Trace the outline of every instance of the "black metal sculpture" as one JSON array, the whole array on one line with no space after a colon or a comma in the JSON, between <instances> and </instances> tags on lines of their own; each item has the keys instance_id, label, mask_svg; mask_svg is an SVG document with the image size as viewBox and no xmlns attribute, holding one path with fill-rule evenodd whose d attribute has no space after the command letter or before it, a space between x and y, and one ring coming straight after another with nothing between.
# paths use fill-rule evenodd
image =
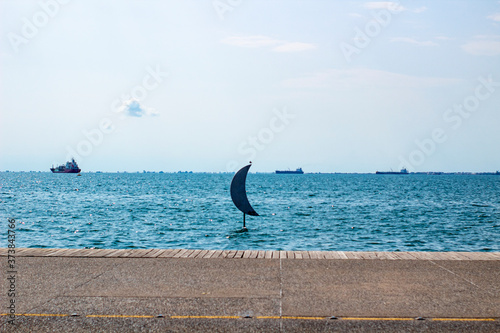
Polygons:
<instances>
[{"instance_id":1,"label":"black metal sculpture","mask_svg":"<svg viewBox=\"0 0 500 333\"><path fill-rule=\"evenodd\" d=\"M245 186L247 174L251 165L251 163L238 171L234 176L231 183L230 190L231 197L233 202L238 209L243 212L243 228L246 229L245 222L245 217L247 214L253 216L260 216L251 206L248 200L246 193L246 188Z\"/></svg>"}]
</instances>

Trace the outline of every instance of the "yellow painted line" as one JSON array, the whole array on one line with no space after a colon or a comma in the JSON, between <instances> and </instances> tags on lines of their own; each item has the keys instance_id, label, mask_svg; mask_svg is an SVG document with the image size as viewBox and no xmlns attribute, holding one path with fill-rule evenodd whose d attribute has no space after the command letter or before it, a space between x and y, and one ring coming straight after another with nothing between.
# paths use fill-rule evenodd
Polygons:
<instances>
[{"instance_id":1,"label":"yellow painted line","mask_svg":"<svg viewBox=\"0 0 500 333\"><path fill-rule=\"evenodd\" d=\"M307 320L323 320L326 318L324 317L310 317L292 316L284 316L281 318L286 319L290 319Z\"/></svg>"},{"instance_id":2,"label":"yellow painted line","mask_svg":"<svg viewBox=\"0 0 500 333\"><path fill-rule=\"evenodd\" d=\"M495 319L493 318L430 318L430 320L435 321L495 321Z\"/></svg>"},{"instance_id":3,"label":"yellow painted line","mask_svg":"<svg viewBox=\"0 0 500 333\"><path fill-rule=\"evenodd\" d=\"M340 317L337 319L344 320L365 320L384 321L404 321L415 320L415 318L387 318L381 317L383 318L377 317Z\"/></svg>"},{"instance_id":4,"label":"yellow painted line","mask_svg":"<svg viewBox=\"0 0 500 333\"><path fill-rule=\"evenodd\" d=\"M171 319L188 319L192 318L199 319L239 319L242 317L238 316L170 316Z\"/></svg>"},{"instance_id":5,"label":"yellow painted line","mask_svg":"<svg viewBox=\"0 0 500 333\"><path fill-rule=\"evenodd\" d=\"M51 316L57 317L61 317L70 316L67 314L16 314L16 316L32 316L49 317L53 317Z\"/></svg>"},{"instance_id":6,"label":"yellow painted line","mask_svg":"<svg viewBox=\"0 0 500 333\"><path fill-rule=\"evenodd\" d=\"M108 318L155 318L155 316L143 315L86 315L86 317Z\"/></svg>"},{"instance_id":7,"label":"yellow painted line","mask_svg":"<svg viewBox=\"0 0 500 333\"><path fill-rule=\"evenodd\" d=\"M395 317L338 317L337 320L346 320L353 321L357 320L374 321L411 321L416 320L415 318L403 317L399 318ZM191 315L184 316L180 315L169 316L172 319L242 319L242 316L213 316ZM255 319L280 319L303 320L326 320L331 317L283 316L256 316ZM436 321L461 321L465 322L476 321L497 321L497 318L432 318L426 317L425 320ZM81 315L81 317L94 318L155 318L158 316L148 315ZM69 317L69 314L28 314L15 314L15 316L51 317ZM0 316L9 316L12 314L4 313L0 313Z\"/></svg>"}]
</instances>

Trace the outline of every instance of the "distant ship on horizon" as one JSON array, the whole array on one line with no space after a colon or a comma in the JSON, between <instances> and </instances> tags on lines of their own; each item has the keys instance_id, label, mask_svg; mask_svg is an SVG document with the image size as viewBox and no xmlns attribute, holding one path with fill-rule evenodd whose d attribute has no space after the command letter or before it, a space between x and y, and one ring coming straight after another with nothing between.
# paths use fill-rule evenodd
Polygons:
<instances>
[{"instance_id":1,"label":"distant ship on horizon","mask_svg":"<svg viewBox=\"0 0 500 333\"><path fill-rule=\"evenodd\" d=\"M65 163L67 164L60 165L56 167L53 166L49 169L54 173L77 173L81 172L81 170L78 166L77 162L76 162L73 157L72 160Z\"/></svg>"},{"instance_id":2,"label":"distant ship on horizon","mask_svg":"<svg viewBox=\"0 0 500 333\"><path fill-rule=\"evenodd\" d=\"M398 172L399 171L376 171L376 174L398 174L396 175L405 174L409 174L406 168L402 168L404 169L400 169L402 170Z\"/></svg>"},{"instance_id":3,"label":"distant ship on horizon","mask_svg":"<svg viewBox=\"0 0 500 333\"><path fill-rule=\"evenodd\" d=\"M298 168L294 171L288 170L276 170L275 173L278 174L304 174L302 168Z\"/></svg>"}]
</instances>

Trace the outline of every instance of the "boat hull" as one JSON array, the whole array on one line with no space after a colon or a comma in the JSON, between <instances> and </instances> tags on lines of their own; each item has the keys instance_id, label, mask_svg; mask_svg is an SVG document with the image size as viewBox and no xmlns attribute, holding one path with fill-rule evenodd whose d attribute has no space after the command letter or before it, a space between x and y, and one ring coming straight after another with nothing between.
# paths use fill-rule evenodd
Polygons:
<instances>
[{"instance_id":1,"label":"boat hull","mask_svg":"<svg viewBox=\"0 0 500 333\"><path fill-rule=\"evenodd\" d=\"M77 173L81 172L81 169L72 169L60 171L56 169L51 169L52 173Z\"/></svg>"}]
</instances>

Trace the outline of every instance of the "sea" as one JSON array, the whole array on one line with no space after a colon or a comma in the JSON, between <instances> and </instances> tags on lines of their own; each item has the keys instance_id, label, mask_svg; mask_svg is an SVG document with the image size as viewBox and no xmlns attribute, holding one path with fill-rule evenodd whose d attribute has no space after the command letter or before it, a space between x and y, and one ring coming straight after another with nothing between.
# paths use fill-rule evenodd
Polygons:
<instances>
[{"instance_id":1,"label":"sea","mask_svg":"<svg viewBox=\"0 0 500 333\"><path fill-rule=\"evenodd\" d=\"M228 190L233 174L187 173L106 173L56 174L41 172L0 172L0 218L4 235L0 237L0 247L7 247L7 225L9 219L14 219L16 227L16 246L32 248L169 249L173 248L231 250L247 249L260 250L375 251L500 251L500 175L431 175L319 174L287 175L248 173L246 185L247 193L250 203L260 216L246 216L246 230L242 228L243 215L233 204Z\"/></svg>"}]
</instances>

